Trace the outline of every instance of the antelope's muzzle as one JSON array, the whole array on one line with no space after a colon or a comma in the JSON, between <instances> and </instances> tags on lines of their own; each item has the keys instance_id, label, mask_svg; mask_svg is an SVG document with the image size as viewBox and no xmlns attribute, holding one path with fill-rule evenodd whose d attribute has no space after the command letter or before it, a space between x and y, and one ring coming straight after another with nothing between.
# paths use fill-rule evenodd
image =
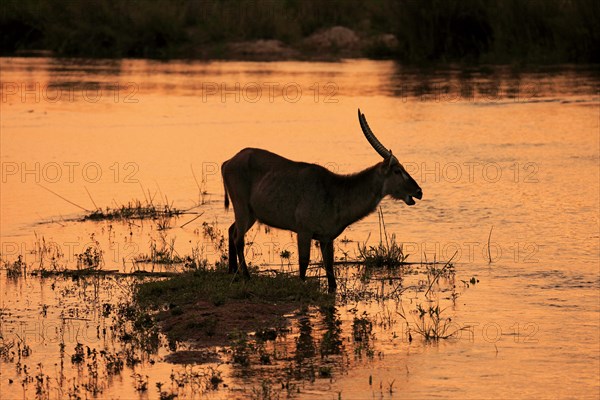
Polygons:
<instances>
[{"instance_id":1,"label":"antelope's muzzle","mask_svg":"<svg viewBox=\"0 0 600 400\"><path fill-rule=\"evenodd\" d=\"M406 195L403 200L407 205L411 206L415 204L415 202L413 198L414 197L420 200L422 199L422 195L423 195L422 191L420 188L411 195Z\"/></svg>"}]
</instances>

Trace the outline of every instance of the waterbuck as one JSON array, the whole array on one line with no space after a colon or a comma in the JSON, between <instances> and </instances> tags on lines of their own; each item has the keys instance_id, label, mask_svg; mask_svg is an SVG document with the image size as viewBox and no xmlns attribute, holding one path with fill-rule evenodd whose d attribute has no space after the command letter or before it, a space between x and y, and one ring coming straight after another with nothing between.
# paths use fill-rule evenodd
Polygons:
<instances>
[{"instance_id":1,"label":"waterbuck","mask_svg":"<svg viewBox=\"0 0 600 400\"><path fill-rule=\"evenodd\" d=\"M333 266L334 254L333 241L343 232L346 227L372 213L387 194L396 199L403 200L408 206L416 204L413 198L422 199L422 190L391 152L385 148L372 132L359 108L358 113L359 123L366 138L384 160L360 172L350 175L338 175L319 165L302 162L295 162L265 150L253 148L245 148L221 165L225 193L225 208L229 208L229 198L234 205L235 222L229 227L229 272L238 272L238 261L244 277L250 277L244 255L244 236L257 220L272 227L297 232L300 278L304 281L309 261L311 239L319 241L330 292L337 290Z\"/></svg>"}]
</instances>

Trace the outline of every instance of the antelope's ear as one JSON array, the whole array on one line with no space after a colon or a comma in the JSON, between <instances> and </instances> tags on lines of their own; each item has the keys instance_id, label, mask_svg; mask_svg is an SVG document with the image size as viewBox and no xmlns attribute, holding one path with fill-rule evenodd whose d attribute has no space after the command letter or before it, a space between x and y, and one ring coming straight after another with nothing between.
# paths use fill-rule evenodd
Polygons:
<instances>
[{"instance_id":1,"label":"antelope's ear","mask_svg":"<svg viewBox=\"0 0 600 400\"><path fill-rule=\"evenodd\" d=\"M393 167L397 161L396 160L395 156L393 156L391 149L388 157L384 160L383 167L384 173L387 175L391 173Z\"/></svg>"}]
</instances>

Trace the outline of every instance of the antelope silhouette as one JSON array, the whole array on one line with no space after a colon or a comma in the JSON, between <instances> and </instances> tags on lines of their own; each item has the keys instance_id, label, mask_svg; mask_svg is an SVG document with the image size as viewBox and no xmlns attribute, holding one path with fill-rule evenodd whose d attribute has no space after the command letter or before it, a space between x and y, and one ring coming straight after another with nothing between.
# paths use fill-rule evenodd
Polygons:
<instances>
[{"instance_id":1,"label":"antelope silhouette","mask_svg":"<svg viewBox=\"0 0 600 400\"><path fill-rule=\"evenodd\" d=\"M373 212L384 197L388 195L395 199L402 200L410 206L415 204L414 198L422 199L422 190L390 150L386 149L372 132L364 115L358 109L359 122L366 139L384 160L355 174L345 175L336 174L317 164L293 161L263 149L245 148L223 164L221 169L225 191L225 208L229 207L230 198L234 208L235 222L229 227L229 272L234 273L238 271L238 260L243 276L250 277L244 255L245 234L257 220L269 226L297 233L300 277L304 281L309 262L311 239L319 242L328 283L328 292L335 292L337 286L333 267L334 253L333 243L346 227Z\"/></svg>"}]
</instances>

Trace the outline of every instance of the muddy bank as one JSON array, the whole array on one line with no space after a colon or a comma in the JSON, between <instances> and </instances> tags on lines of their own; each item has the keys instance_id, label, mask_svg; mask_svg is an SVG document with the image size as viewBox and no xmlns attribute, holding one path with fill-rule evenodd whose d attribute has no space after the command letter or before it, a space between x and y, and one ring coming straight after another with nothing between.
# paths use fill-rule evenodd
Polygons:
<instances>
[{"instance_id":1,"label":"muddy bank","mask_svg":"<svg viewBox=\"0 0 600 400\"><path fill-rule=\"evenodd\" d=\"M313 279L303 282L296 276L280 274L273 276L254 274L251 280L240 279L220 270L205 270L186 273L168 279L141 284L134 299L144 309L154 310L156 321L160 329L167 337L173 350L177 348L177 343L184 343L194 349L229 345L237 336L253 333L259 338L273 339L288 326L289 318L295 311L310 305L324 305L334 300L321 288L318 279Z\"/></svg>"},{"instance_id":2,"label":"muddy bank","mask_svg":"<svg viewBox=\"0 0 600 400\"><path fill-rule=\"evenodd\" d=\"M286 316L302 307L298 302L272 304L248 300L236 300L220 305L216 305L205 300L198 300L197 302L168 310L159 312L156 317L162 332L171 340L190 343L194 348L221 346L229 345L232 339L236 334L257 332L258 336L265 335L274 338L278 332L287 327L288 323Z\"/></svg>"}]
</instances>

